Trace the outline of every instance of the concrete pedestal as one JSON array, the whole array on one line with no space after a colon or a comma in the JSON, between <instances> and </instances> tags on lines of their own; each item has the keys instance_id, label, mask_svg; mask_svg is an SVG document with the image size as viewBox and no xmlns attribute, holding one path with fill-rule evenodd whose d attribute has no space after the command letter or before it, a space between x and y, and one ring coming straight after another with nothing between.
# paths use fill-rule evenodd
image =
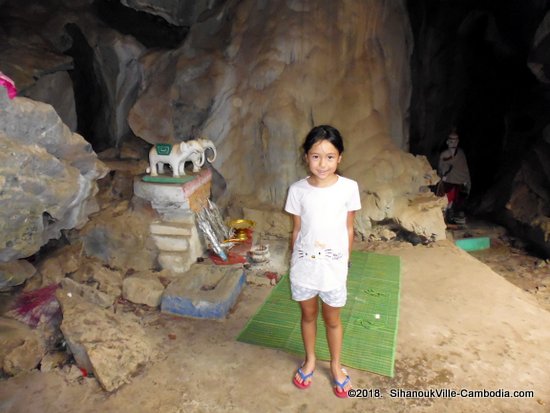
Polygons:
<instances>
[{"instance_id":1,"label":"concrete pedestal","mask_svg":"<svg viewBox=\"0 0 550 413\"><path fill-rule=\"evenodd\" d=\"M158 212L160 219L153 222L150 226L150 233L159 251L158 261L163 269L169 269L176 273L183 273L188 270L198 257L202 256L205 249L199 236L195 219L195 213L205 207L210 196L212 174L210 170L206 168L195 175L188 175L179 182L175 180L171 182L145 182L141 176L134 179L134 194L139 197L150 202L152 207Z\"/></svg>"}]
</instances>

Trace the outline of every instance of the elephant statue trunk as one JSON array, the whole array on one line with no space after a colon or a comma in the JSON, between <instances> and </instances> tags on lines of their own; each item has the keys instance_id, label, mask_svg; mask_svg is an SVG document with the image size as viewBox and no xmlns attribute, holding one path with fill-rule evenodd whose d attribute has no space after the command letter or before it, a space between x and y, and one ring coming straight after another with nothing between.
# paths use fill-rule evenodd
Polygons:
<instances>
[{"instance_id":1,"label":"elephant statue trunk","mask_svg":"<svg viewBox=\"0 0 550 413\"><path fill-rule=\"evenodd\" d=\"M210 149L212 152L212 157L210 158L206 155L206 160L211 163L215 161L217 154L216 148L214 144L210 139L204 138L199 138L197 141L199 142L205 153Z\"/></svg>"}]
</instances>

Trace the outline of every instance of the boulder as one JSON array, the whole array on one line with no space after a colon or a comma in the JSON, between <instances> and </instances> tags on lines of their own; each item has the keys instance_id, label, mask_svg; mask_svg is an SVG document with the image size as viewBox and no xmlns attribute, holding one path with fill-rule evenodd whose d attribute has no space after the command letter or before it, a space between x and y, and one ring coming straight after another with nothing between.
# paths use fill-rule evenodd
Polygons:
<instances>
[{"instance_id":1,"label":"boulder","mask_svg":"<svg viewBox=\"0 0 550 413\"><path fill-rule=\"evenodd\" d=\"M113 300L121 295L123 276L118 270L111 269L105 266L99 259L91 259L83 260L79 269L75 273L71 275L72 279L80 283L91 285L95 285L98 290L108 295Z\"/></svg>"},{"instance_id":2,"label":"boulder","mask_svg":"<svg viewBox=\"0 0 550 413\"><path fill-rule=\"evenodd\" d=\"M5 374L14 375L31 370L37 367L46 352L46 347L44 342L38 333L22 323L15 320L0 317L0 366Z\"/></svg>"},{"instance_id":3,"label":"boulder","mask_svg":"<svg viewBox=\"0 0 550 413\"><path fill-rule=\"evenodd\" d=\"M0 181L2 188L0 200L3 206L0 213L0 262L31 256L51 239L60 238L61 230L82 227L88 219L89 214L96 211L96 203L94 197L97 191L96 180L107 174L107 169L99 160L89 144L80 135L72 133L59 117L51 105L24 98L8 99L4 88L0 88Z\"/></svg>"},{"instance_id":4,"label":"boulder","mask_svg":"<svg viewBox=\"0 0 550 413\"><path fill-rule=\"evenodd\" d=\"M84 253L89 257L94 257L100 260L103 264L115 269L132 269L137 271L155 269L158 254L158 250L149 235L149 226L152 220L157 218L156 214L149 208L131 209L126 202L121 210L114 208L106 208L94 216L94 220L90 222L81 229L80 233L84 247Z\"/></svg>"},{"instance_id":5,"label":"boulder","mask_svg":"<svg viewBox=\"0 0 550 413\"><path fill-rule=\"evenodd\" d=\"M137 304L144 304L150 307L158 307L161 302L161 298L165 288L158 278L150 274L138 274L125 278L123 284L123 297L127 300Z\"/></svg>"},{"instance_id":6,"label":"boulder","mask_svg":"<svg viewBox=\"0 0 550 413\"><path fill-rule=\"evenodd\" d=\"M14 286L20 285L33 276L36 272L36 268L29 262L25 260L15 260L5 263L0 262L0 291L7 290Z\"/></svg>"},{"instance_id":7,"label":"boulder","mask_svg":"<svg viewBox=\"0 0 550 413\"><path fill-rule=\"evenodd\" d=\"M90 303L98 306L102 308L108 308L113 305L116 298L98 290L95 286L78 283L68 277L61 280L60 284L68 297L79 297Z\"/></svg>"},{"instance_id":8,"label":"boulder","mask_svg":"<svg viewBox=\"0 0 550 413\"><path fill-rule=\"evenodd\" d=\"M42 277L41 282L42 286L59 283L64 278L68 275L77 271L81 264L82 259L81 255L82 245L67 245L56 250L47 256L41 259L37 266Z\"/></svg>"},{"instance_id":9,"label":"boulder","mask_svg":"<svg viewBox=\"0 0 550 413\"><path fill-rule=\"evenodd\" d=\"M60 289L57 294L63 313L63 321L61 325L61 330L78 366L92 372L102 386L106 391L111 392L128 382L147 364L151 357L152 347L137 319L128 314L116 314L92 304L75 295L69 296L66 291Z\"/></svg>"}]
</instances>

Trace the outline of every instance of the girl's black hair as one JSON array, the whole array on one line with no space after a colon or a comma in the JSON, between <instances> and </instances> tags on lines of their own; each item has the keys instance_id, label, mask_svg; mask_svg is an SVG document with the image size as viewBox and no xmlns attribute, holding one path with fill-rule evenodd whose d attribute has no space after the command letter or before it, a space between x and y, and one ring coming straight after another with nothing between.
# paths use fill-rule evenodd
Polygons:
<instances>
[{"instance_id":1,"label":"girl's black hair","mask_svg":"<svg viewBox=\"0 0 550 413\"><path fill-rule=\"evenodd\" d=\"M303 144L302 147L304 154L307 154L313 145L320 141L324 140L328 141L335 146L339 153L342 154L344 150L344 146L342 137L339 131L335 128L329 125L320 125L314 127L307 135Z\"/></svg>"}]
</instances>

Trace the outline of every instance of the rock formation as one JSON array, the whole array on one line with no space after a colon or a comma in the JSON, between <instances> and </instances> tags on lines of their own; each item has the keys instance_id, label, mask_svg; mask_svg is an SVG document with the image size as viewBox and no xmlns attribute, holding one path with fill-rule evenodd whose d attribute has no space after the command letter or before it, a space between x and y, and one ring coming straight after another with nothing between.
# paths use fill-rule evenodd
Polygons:
<instances>
[{"instance_id":1,"label":"rock formation","mask_svg":"<svg viewBox=\"0 0 550 413\"><path fill-rule=\"evenodd\" d=\"M95 195L97 191L96 180L104 176L108 170L98 159L91 146L82 136L71 132L58 116L52 106L25 98L8 99L5 89L0 88L0 179L1 185L0 200L3 206L0 212L0 231L2 242L0 246L0 261L7 261L28 257L36 252L51 239L59 238L62 230L81 227L86 223L88 215L97 210Z\"/></svg>"},{"instance_id":2,"label":"rock formation","mask_svg":"<svg viewBox=\"0 0 550 413\"><path fill-rule=\"evenodd\" d=\"M357 229L366 238L374 222L393 219L409 230L431 239L444 239L444 228L438 200L425 201L421 210L416 207L420 189L434 183L435 177L425 158L407 154L407 113L410 91L410 80L407 68L411 35L402 1L385 1L370 3L336 4L326 7L313 2L268 2L246 1L221 9L217 27L208 26L214 35L206 40L204 22L192 26L186 42L177 50L157 53L142 59L147 86L130 111L129 122L134 134L152 143L185 140L200 133L212 138L219 149L220 155L214 166L221 173L227 186L226 198L249 196L276 209L282 208L288 186L306 173L301 164L300 146L307 132L313 125L327 123L341 129L347 145L341 172L359 181L364 207L358 216Z\"/></svg>"},{"instance_id":3,"label":"rock formation","mask_svg":"<svg viewBox=\"0 0 550 413\"><path fill-rule=\"evenodd\" d=\"M127 1L114 8L106 2L98 2L94 9L84 3L59 4L64 13L48 14L48 6L10 6L9 11L19 19L35 23L40 17L46 30L34 34L39 40L33 55L43 60L38 78L43 79L47 73L70 72L73 82L79 130L96 150L119 145L130 132L149 143L176 142L204 135L213 140L221 153L214 164L214 192L220 205L225 206L242 197L276 210L281 209L289 184L306 174L301 162L300 143L313 124L330 123L340 129L347 143L341 172L360 182L364 207L357 219L357 230L364 239L373 234L376 223L389 220L428 239L444 239L441 203L422 190L435 183L435 175L425 157L408 155L408 111L411 89L408 61L411 53L412 37L404 4L402 0L324 4L311 1L272 1L247 0L239 2L180 2L169 7L163 2ZM29 75L32 64L27 53L16 53L8 35L6 52L0 53L0 62L7 63L7 73L24 85L23 94L37 89ZM143 18L144 12L165 18L166 24L149 27L149 41L137 27L122 24L125 19L142 18L143 26L151 23ZM173 35L165 35L165 45L157 38L157 47L150 47L154 31L172 30ZM178 29L187 27L190 33L177 44ZM22 29L9 22L11 33L22 33ZM99 19L112 24L115 29L106 27ZM109 11L123 18L114 20Z\"/></svg>"}]
</instances>

